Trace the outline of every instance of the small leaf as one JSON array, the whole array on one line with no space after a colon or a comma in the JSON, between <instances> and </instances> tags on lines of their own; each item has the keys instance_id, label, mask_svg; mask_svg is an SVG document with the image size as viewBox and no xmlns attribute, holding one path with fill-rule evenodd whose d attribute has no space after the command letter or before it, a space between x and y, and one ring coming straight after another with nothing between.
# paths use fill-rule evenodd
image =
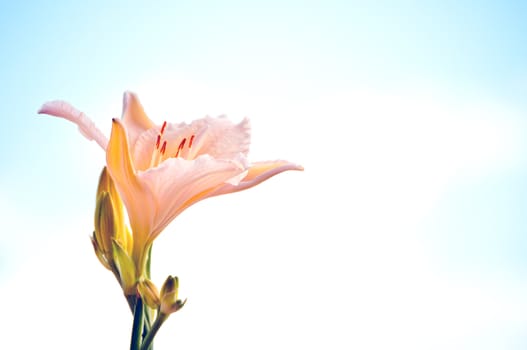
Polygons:
<instances>
[{"instance_id":1,"label":"small leaf","mask_svg":"<svg viewBox=\"0 0 527 350\"><path fill-rule=\"evenodd\" d=\"M113 249L113 257L119 273L121 285L126 296L127 295L131 295L136 293L135 265L133 261L126 251L119 245L119 243L114 240L112 241Z\"/></svg>"}]
</instances>

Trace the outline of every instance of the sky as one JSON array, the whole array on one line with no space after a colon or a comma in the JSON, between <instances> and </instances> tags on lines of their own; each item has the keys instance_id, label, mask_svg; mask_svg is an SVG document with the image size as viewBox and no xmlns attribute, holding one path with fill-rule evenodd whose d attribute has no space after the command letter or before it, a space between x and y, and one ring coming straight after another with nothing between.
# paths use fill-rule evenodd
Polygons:
<instances>
[{"instance_id":1,"label":"sky","mask_svg":"<svg viewBox=\"0 0 527 350\"><path fill-rule=\"evenodd\" d=\"M112 118L121 116L123 91L136 91L151 120L179 122L223 114L237 122L248 116L252 124L251 161L285 159L304 166L304 172L286 172L250 190L205 200L184 211L154 243L153 282L160 285L168 274L180 276L181 294L189 303L163 325L156 339L156 349L201 349L205 348L254 349L525 349L527 345L527 140L527 4L517 1L267 1L179 1L1 2L0 7L0 116L5 124L0 130L0 203L2 226L0 233L0 299L4 301L0 330L3 344L12 349L33 348L38 344L59 349L128 348L132 318L114 278L98 263L90 243L97 180L106 158L97 144L82 137L75 126L63 120L36 115L43 102L62 98L87 114L109 136Z\"/></svg>"}]
</instances>

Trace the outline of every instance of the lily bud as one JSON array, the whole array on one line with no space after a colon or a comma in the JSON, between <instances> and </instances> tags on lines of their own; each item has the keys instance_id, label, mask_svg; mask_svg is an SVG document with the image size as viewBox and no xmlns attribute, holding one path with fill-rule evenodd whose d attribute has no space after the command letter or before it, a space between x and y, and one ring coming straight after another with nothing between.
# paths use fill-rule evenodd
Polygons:
<instances>
[{"instance_id":1,"label":"lily bud","mask_svg":"<svg viewBox=\"0 0 527 350\"><path fill-rule=\"evenodd\" d=\"M160 302L159 291L152 281L148 279L141 279L138 284L138 290L143 300L150 308L155 309L159 308Z\"/></svg>"},{"instance_id":2,"label":"lily bud","mask_svg":"<svg viewBox=\"0 0 527 350\"><path fill-rule=\"evenodd\" d=\"M130 255L133 247L133 240L129 230L125 223L123 204L112 179L105 168L102 169L97 190L97 196L94 223L95 230L92 239L96 255L104 266L117 274L118 273L114 259L113 244L115 240L122 249Z\"/></svg>"},{"instance_id":3,"label":"lily bud","mask_svg":"<svg viewBox=\"0 0 527 350\"><path fill-rule=\"evenodd\" d=\"M113 208L112 200L108 192L101 192L98 197L95 213L95 239L105 256L111 257L112 247L112 240L116 230L115 214Z\"/></svg>"},{"instance_id":4,"label":"lily bud","mask_svg":"<svg viewBox=\"0 0 527 350\"><path fill-rule=\"evenodd\" d=\"M91 241L94 248L95 253L97 257L103 266L109 270L112 270L112 266L110 266L110 262L107 260L107 256L104 252L99 245L95 235L95 230L92 237L90 237Z\"/></svg>"},{"instance_id":5,"label":"lily bud","mask_svg":"<svg viewBox=\"0 0 527 350\"><path fill-rule=\"evenodd\" d=\"M102 192L107 192L113 201L114 207L114 212L115 218L117 222L124 222L124 214L123 205L113 180L108 173L107 169L108 168L104 167L99 178L99 182L97 190L97 199Z\"/></svg>"},{"instance_id":6,"label":"lily bud","mask_svg":"<svg viewBox=\"0 0 527 350\"><path fill-rule=\"evenodd\" d=\"M186 302L186 298L184 301L178 299L179 282L177 277L168 276L166 280L161 289L160 295L161 299L160 304L160 313L168 315L177 311L183 307Z\"/></svg>"},{"instance_id":7,"label":"lily bud","mask_svg":"<svg viewBox=\"0 0 527 350\"><path fill-rule=\"evenodd\" d=\"M107 192L111 198L114 221L116 226L116 230L113 237L128 251L130 251L133 244L132 237L125 223L125 215L123 203L113 180L109 175L105 166L101 173L97 194L98 197L100 193Z\"/></svg>"}]
</instances>

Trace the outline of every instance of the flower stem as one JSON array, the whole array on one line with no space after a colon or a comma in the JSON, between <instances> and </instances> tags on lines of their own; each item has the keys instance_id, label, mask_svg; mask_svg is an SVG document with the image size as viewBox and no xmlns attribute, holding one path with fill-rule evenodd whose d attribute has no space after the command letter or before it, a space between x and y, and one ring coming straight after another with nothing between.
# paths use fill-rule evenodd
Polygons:
<instances>
[{"instance_id":1,"label":"flower stem","mask_svg":"<svg viewBox=\"0 0 527 350\"><path fill-rule=\"evenodd\" d=\"M143 330L143 304L142 299L138 296L136 300L134 312L134 317L132 333L131 341L130 350L139 350L141 345L141 334Z\"/></svg>"},{"instance_id":2,"label":"flower stem","mask_svg":"<svg viewBox=\"0 0 527 350\"><path fill-rule=\"evenodd\" d=\"M161 326L168 317L169 316L160 312L159 312L150 330L144 339L142 346L141 346L140 350L148 350L157 332Z\"/></svg>"},{"instance_id":3,"label":"flower stem","mask_svg":"<svg viewBox=\"0 0 527 350\"><path fill-rule=\"evenodd\" d=\"M150 309L146 306L148 305L144 304L144 323L142 336L144 340L149 332L152 326L151 314ZM147 349L149 350L153 350L153 343L151 343L149 348Z\"/></svg>"}]
</instances>

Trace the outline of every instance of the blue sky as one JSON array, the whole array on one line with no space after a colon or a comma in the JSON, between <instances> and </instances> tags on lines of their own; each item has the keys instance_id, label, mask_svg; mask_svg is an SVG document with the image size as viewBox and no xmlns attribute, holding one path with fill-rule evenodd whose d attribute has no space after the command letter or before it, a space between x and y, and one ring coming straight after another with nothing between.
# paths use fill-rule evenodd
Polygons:
<instances>
[{"instance_id":1,"label":"blue sky","mask_svg":"<svg viewBox=\"0 0 527 350\"><path fill-rule=\"evenodd\" d=\"M159 332L159 347L190 349L217 346L235 349L311 347L337 349L524 349L527 344L527 238L526 135L527 129L527 3L510 1L264 1L52 2L1 3L0 8L0 113L5 123L0 130L0 203L4 227L0 236L0 295L38 314L28 321L12 306L15 322L0 323L3 337L12 348L33 346L23 332L29 327L40 339L49 340L48 317L79 321L64 326L67 331L56 343L57 348L70 348L82 337L88 349L98 344L94 332L117 348L126 347L130 320L117 287L95 258L89 242L96 181L105 157L95 143L84 140L73 126L64 121L35 115L42 102L63 98L88 114L107 135L111 118L119 116L123 91L136 91L153 121L183 121L225 113L235 120L250 116L253 128L252 160L284 158L304 165L306 172L285 174L246 192L202 202L178 217L158 241L157 284L168 274L179 274L190 303ZM36 287L42 305L26 305ZM109 312L102 320L94 304ZM54 307L58 304L67 309L57 313Z\"/></svg>"}]
</instances>

